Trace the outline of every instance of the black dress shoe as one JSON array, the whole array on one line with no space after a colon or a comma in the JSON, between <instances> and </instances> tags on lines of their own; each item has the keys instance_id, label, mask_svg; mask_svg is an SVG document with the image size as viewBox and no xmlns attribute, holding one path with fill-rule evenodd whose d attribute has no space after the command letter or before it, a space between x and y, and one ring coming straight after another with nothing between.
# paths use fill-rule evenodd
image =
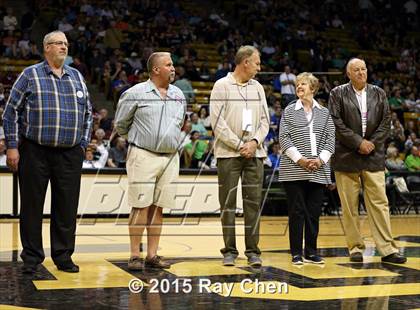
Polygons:
<instances>
[{"instance_id":1,"label":"black dress shoe","mask_svg":"<svg viewBox=\"0 0 420 310\"><path fill-rule=\"evenodd\" d=\"M387 256L381 258L382 263L383 262L399 264L403 264L408 260L404 256L398 253L394 253Z\"/></svg>"},{"instance_id":2,"label":"black dress shoe","mask_svg":"<svg viewBox=\"0 0 420 310\"><path fill-rule=\"evenodd\" d=\"M70 262L68 262L56 264L58 270L59 270L70 273L78 273L79 271L79 266L74 264L71 260Z\"/></svg>"},{"instance_id":3,"label":"black dress shoe","mask_svg":"<svg viewBox=\"0 0 420 310\"><path fill-rule=\"evenodd\" d=\"M362 253L358 252L353 252L355 253L350 254L350 261L353 262L363 262L363 257Z\"/></svg>"}]
</instances>

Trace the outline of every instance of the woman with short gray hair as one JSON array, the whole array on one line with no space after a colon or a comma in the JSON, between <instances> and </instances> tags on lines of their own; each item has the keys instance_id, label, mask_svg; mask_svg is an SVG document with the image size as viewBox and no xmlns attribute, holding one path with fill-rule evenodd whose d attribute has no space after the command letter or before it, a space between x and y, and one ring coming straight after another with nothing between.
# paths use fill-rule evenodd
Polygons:
<instances>
[{"instance_id":1,"label":"woman with short gray hair","mask_svg":"<svg viewBox=\"0 0 420 310\"><path fill-rule=\"evenodd\" d=\"M279 141L283 155L279 167L279 180L283 182L287 194L289 219L289 235L292 258L292 264L301 265L305 262L323 264L324 260L317 254L317 238L319 227L319 219L326 185L331 183L329 160L335 149L335 128L328 110L320 105L314 98L319 84L317 78L309 73L302 73L296 77L296 93L299 99L295 102L288 105L283 114L280 125ZM303 254L303 231L305 231L305 248Z\"/></svg>"}]
</instances>

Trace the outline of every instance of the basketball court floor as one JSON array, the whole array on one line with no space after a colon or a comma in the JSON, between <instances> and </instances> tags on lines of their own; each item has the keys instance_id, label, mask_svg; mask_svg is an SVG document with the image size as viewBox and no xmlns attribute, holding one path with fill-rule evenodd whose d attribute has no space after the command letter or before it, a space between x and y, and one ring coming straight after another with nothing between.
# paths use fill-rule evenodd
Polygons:
<instances>
[{"instance_id":1,"label":"basketball court floor","mask_svg":"<svg viewBox=\"0 0 420 310\"><path fill-rule=\"evenodd\" d=\"M322 217L320 222L319 249L326 262L325 266L306 264L299 267L292 265L289 253L287 217L262 217L260 247L262 251L263 267L256 269L248 266L244 255L243 222L241 218L237 219L237 245L241 254L235 267L222 267L220 251L222 241L220 221L217 217L166 218L161 239L159 253L172 263L171 268L166 270L145 269L140 272L127 271L128 248L127 219L83 219L78 221L76 249L73 259L80 267L80 273L70 274L58 271L49 257L49 224L47 219L44 224L44 245L47 257L39 271L33 275L24 275L21 271L19 228L18 221L14 219L0 219L0 309L151 309L155 310L162 309L413 309L420 308L420 217L415 215L402 216L392 216L393 233L401 250L409 259L405 265L382 263L371 238L366 217L361 217L361 226L367 246L363 263L351 263L347 257L346 244L339 216Z\"/></svg>"}]
</instances>

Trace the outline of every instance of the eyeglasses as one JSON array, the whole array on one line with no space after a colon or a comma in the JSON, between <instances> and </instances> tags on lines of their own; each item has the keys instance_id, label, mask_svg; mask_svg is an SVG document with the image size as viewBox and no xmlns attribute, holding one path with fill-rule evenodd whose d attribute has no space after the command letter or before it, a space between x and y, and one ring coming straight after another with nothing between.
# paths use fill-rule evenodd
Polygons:
<instances>
[{"instance_id":1,"label":"eyeglasses","mask_svg":"<svg viewBox=\"0 0 420 310\"><path fill-rule=\"evenodd\" d=\"M65 47L69 47L69 43L64 41L51 41L53 42L49 42L46 44L51 45L51 44L59 46L64 45Z\"/></svg>"}]
</instances>

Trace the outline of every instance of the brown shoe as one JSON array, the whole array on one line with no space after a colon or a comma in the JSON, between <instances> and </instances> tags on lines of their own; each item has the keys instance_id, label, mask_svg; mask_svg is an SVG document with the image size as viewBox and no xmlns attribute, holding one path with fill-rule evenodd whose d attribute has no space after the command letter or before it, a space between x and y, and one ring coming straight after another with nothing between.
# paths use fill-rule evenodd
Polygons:
<instances>
[{"instance_id":1,"label":"brown shoe","mask_svg":"<svg viewBox=\"0 0 420 310\"><path fill-rule=\"evenodd\" d=\"M135 257L131 257L128 262L128 269L131 271L140 271L143 269L144 265L142 260L137 256L133 256Z\"/></svg>"},{"instance_id":2,"label":"brown shoe","mask_svg":"<svg viewBox=\"0 0 420 310\"><path fill-rule=\"evenodd\" d=\"M168 262L164 261L162 257L157 255L154 256L154 257L150 259L146 258L145 261L145 265L146 267L162 269L169 269L171 265Z\"/></svg>"}]
</instances>

